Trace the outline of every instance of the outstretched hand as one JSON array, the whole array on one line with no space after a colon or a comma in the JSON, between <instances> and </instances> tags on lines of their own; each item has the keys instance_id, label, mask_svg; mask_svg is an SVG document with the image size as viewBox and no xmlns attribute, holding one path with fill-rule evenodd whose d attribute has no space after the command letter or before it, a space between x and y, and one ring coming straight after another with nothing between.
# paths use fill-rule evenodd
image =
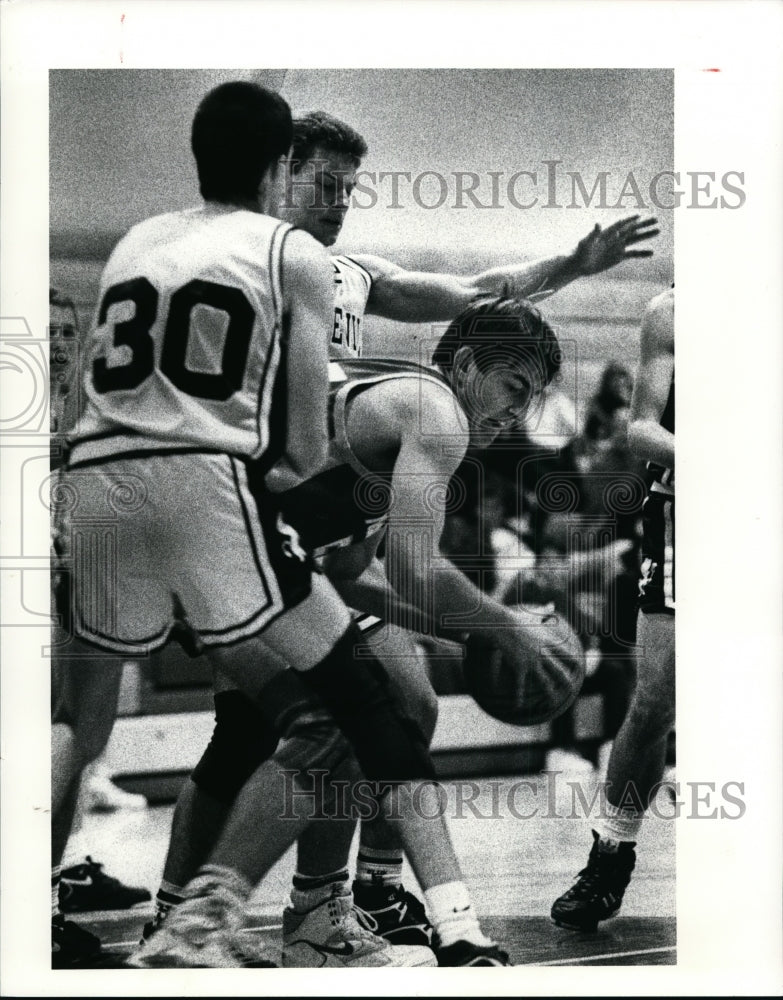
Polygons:
<instances>
[{"instance_id":1,"label":"outstretched hand","mask_svg":"<svg viewBox=\"0 0 783 1000\"><path fill-rule=\"evenodd\" d=\"M647 249L628 249L634 245L658 235L657 218L642 219L638 214L619 221L603 229L597 223L591 232L579 242L574 253L574 267L581 275L588 275L598 273L629 259L651 257L654 251Z\"/></svg>"}]
</instances>

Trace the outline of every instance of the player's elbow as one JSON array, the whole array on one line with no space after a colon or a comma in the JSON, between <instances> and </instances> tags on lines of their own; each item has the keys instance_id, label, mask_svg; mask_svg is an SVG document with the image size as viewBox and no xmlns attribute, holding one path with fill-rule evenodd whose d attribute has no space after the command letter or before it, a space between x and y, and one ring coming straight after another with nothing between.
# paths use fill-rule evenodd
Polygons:
<instances>
[{"instance_id":1,"label":"player's elbow","mask_svg":"<svg viewBox=\"0 0 783 1000\"><path fill-rule=\"evenodd\" d=\"M650 420L638 418L629 420L627 432L627 440L629 448L636 454L644 458L649 447L650 432Z\"/></svg>"},{"instance_id":2,"label":"player's elbow","mask_svg":"<svg viewBox=\"0 0 783 1000\"><path fill-rule=\"evenodd\" d=\"M302 480L310 478L320 471L327 461L328 453L328 440L326 434L321 435L311 435L288 453L288 464L296 476Z\"/></svg>"}]
</instances>

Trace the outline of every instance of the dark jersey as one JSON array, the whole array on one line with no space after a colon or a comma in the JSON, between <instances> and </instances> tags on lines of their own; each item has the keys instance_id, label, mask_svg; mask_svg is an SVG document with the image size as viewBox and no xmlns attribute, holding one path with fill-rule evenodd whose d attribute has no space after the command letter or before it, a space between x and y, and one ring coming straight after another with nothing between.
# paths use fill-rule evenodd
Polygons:
<instances>
[{"instance_id":1,"label":"dark jersey","mask_svg":"<svg viewBox=\"0 0 783 1000\"><path fill-rule=\"evenodd\" d=\"M649 462L648 466L653 482L652 489L656 492L661 492L669 494L674 494L674 470L655 463ZM660 419L661 426L673 434L675 430L675 392L674 377L672 379L666 405Z\"/></svg>"},{"instance_id":2,"label":"dark jersey","mask_svg":"<svg viewBox=\"0 0 783 1000\"><path fill-rule=\"evenodd\" d=\"M646 613L675 613L675 521L674 470L652 463L647 464L653 478L643 509L643 532L641 577L639 587L639 608ZM668 399L660 420L661 426L674 434L674 378L672 378Z\"/></svg>"}]
</instances>

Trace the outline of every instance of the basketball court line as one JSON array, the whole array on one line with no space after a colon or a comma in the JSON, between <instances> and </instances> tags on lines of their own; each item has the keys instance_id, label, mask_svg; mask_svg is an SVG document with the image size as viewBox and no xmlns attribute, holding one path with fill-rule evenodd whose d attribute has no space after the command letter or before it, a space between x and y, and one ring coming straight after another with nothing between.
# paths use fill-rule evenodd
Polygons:
<instances>
[{"instance_id":1,"label":"basketball court line","mask_svg":"<svg viewBox=\"0 0 783 1000\"><path fill-rule=\"evenodd\" d=\"M260 932L282 930L283 925L282 923L242 929L241 933L250 934L257 934ZM112 949L134 948L138 946L139 942L138 936L134 939L123 941L109 942Z\"/></svg>"},{"instance_id":2,"label":"basketball court line","mask_svg":"<svg viewBox=\"0 0 783 1000\"><path fill-rule=\"evenodd\" d=\"M613 959L676 951L676 945L670 946L597 954L593 954L577 957L539 962L524 963L531 966L562 966L608 959Z\"/></svg>"}]
</instances>

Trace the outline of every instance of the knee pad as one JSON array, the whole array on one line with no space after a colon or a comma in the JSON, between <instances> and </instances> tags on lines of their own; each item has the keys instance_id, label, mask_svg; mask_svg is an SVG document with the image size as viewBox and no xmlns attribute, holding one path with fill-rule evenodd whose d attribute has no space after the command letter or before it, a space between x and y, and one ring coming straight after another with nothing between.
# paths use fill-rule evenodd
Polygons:
<instances>
[{"instance_id":1,"label":"knee pad","mask_svg":"<svg viewBox=\"0 0 783 1000\"><path fill-rule=\"evenodd\" d=\"M298 675L317 692L349 741L364 774L369 780L395 782L436 777L427 743L421 730L402 710L392 695L387 674L379 661L374 658L354 659L354 646L364 641L357 629L352 625L322 662Z\"/></svg>"},{"instance_id":2,"label":"knee pad","mask_svg":"<svg viewBox=\"0 0 783 1000\"><path fill-rule=\"evenodd\" d=\"M216 799L226 804L232 803L247 780L263 762L273 756L281 734L254 702L238 690L218 692L214 697L216 722L210 742L191 776L194 783L201 789Z\"/></svg>"}]
</instances>

